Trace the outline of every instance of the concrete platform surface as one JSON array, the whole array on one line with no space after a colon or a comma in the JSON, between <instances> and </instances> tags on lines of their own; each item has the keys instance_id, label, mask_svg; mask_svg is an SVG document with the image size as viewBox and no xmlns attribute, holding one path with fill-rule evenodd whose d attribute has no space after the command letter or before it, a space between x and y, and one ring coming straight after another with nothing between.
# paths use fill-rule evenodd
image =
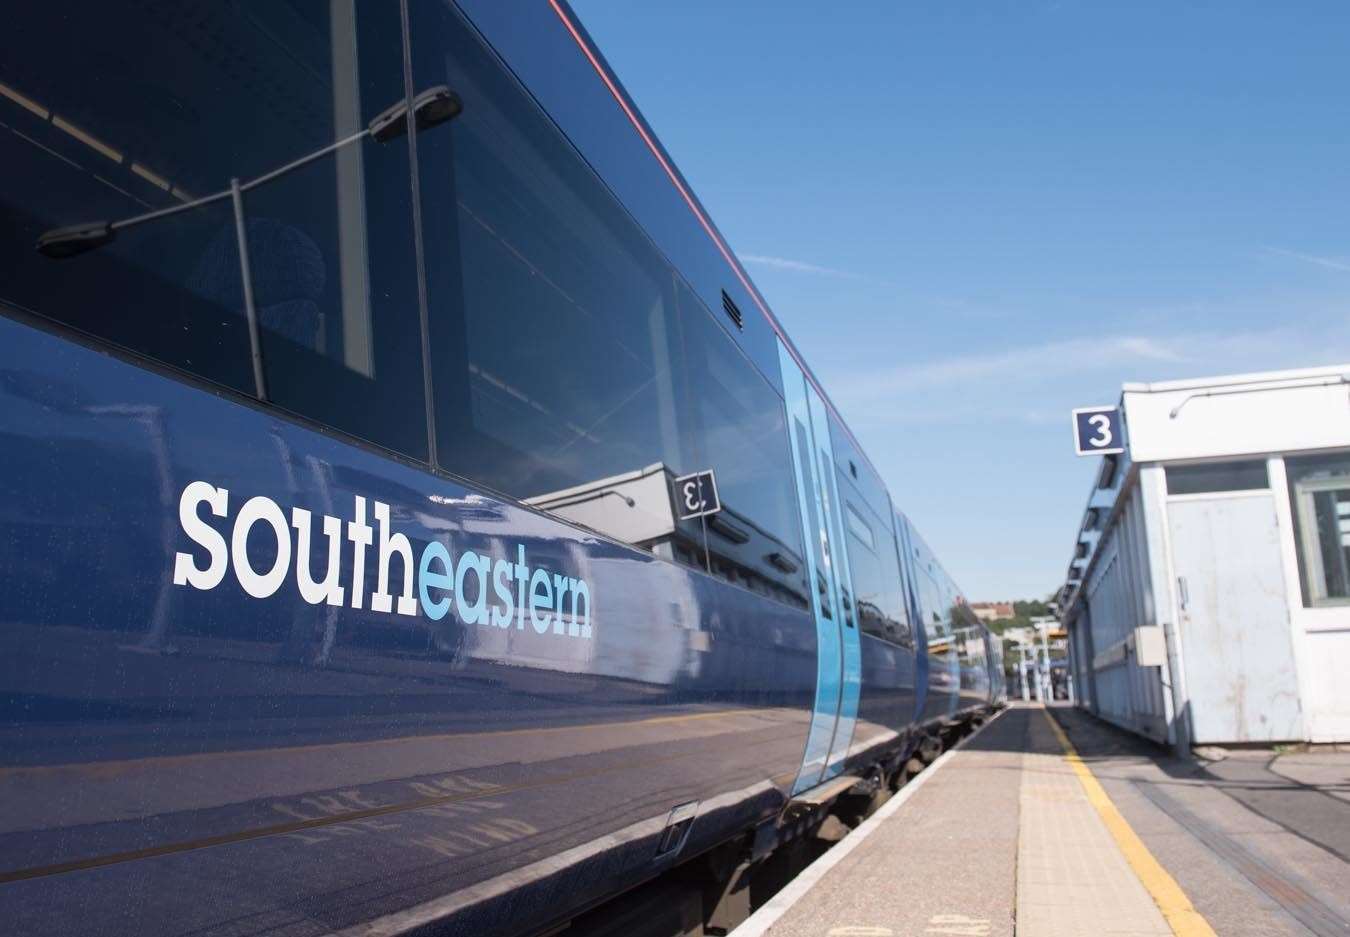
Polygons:
<instances>
[{"instance_id":1,"label":"concrete platform surface","mask_svg":"<svg viewBox=\"0 0 1350 937\"><path fill-rule=\"evenodd\" d=\"M924 774L919 788L879 813L732 933L739 937L895 937L902 935L1089 937L1093 935L1306 935L1350 937L1350 761L1344 752L1236 752L1219 759L1178 758L1072 708L1015 705Z\"/></svg>"}]
</instances>

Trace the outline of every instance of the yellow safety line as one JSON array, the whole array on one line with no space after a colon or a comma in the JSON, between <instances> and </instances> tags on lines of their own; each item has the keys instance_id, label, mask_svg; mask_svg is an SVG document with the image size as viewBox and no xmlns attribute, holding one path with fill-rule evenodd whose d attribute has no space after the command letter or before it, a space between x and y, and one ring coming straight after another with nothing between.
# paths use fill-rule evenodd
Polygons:
<instances>
[{"instance_id":1,"label":"yellow safety line","mask_svg":"<svg viewBox=\"0 0 1350 937\"><path fill-rule=\"evenodd\" d=\"M1216 937L1216 933L1202 915L1196 910L1183 890L1152 854L1115 806L1056 721L1044 708L1043 713L1065 751L1065 758L1081 783L1089 802L1093 805L1131 867L1160 910L1174 934L1180 937Z\"/></svg>"}]
</instances>

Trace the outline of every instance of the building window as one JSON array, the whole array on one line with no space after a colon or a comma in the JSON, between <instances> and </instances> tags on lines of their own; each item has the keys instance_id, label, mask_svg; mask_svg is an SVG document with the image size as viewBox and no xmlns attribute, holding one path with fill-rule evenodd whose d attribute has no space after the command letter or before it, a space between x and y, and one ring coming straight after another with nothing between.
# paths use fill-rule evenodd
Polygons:
<instances>
[{"instance_id":1,"label":"building window","mask_svg":"<svg viewBox=\"0 0 1350 937\"><path fill-rule=\"evenodd\" d=\"M1327 456L1315 456L1286 459L1286 464L1304 604L1308 607L1350 604L1350 452Z\"/></svg>"},{"instance_id":2,"label":"building window","mask_svg":"<svg viewBox=\"0 0 1350 937\"><path fill-rule=\"evenodd\" d=\"M1196 494L1267 489L1269 485L1266 461L1262 459L1167 466L1166 475L1168 493L1172 495Z\"/></svg>"}]
</instances>

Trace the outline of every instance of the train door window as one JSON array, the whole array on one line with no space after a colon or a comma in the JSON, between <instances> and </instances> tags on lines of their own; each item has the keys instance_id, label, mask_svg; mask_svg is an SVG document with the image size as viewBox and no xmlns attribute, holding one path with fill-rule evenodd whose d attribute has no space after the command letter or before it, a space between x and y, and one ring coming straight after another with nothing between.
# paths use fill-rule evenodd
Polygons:
<instances>
[{"instance_id":1,"label":"train door window","mask_svg":"<svg viewBox=\"0 0 1350 937\"><path fill-rule=\"evenodd\" d=\"M1310 607L1350 605L1350 454L1341 454L1285 458L1304 606Z\"/></svg>"},{"instance_id":2,"label":"train door window","mask_svg":"<svg viewBox=\"0 0 1350 937\"><path fill-rule=\"evenodd\" d=\"M691 420L697 441L699 466L714 470L722 510L703 519L711 572L751 589L801 607L807 606L806 571L783 401L689 287L681 281L677 292L686 352Z\"/></svg>"},{"instance_id":3,"label":"train door window","mask_svg":"<svg viewBox=\"0 0 1350 937\"><path fill-rule=\"evenodd\" d=\"M813 445L809 428L799 420L793 420L793 442L797 447L804 477L803 484L807 491L806 502L808 531L817 535L809 547L814 550L816 589L820 606L821 618L834 620L834 601L825 570L828 569L824 538L820 535L823 530L819 507L819 499L815 492L817 483L812 459Z\"/></svg>"},{"instance_id":4,"label":"train door window","mask_svg":"<svg viewBox=\"0 0 1350 937\"><path fill-rule=\"evenodd\" d=\"M700 524L676 521L671 494L672 478L697 470L683 426L685 390L673 271L561 133L446 2L413 6L415 85L449 85L464 103L448 134L423 133L417 139L434 367L439 461L444 468L472 482L613 537L686 562L704 563Z\"/></svg>"},{"instance_id":5,"label":"train door window","mask_svg":"<svg viewBox=\"0 0 1350 937\"><path fill-rule=\"evenodd\" d=\"M426 454L407 140L355 139L287 172L274 172L359 132L372 117L403 100L401 27L397 7L344 0L256 0L232 4L129 5L89 2L30 5L0 33L0 247L6 258L0 278L0 302L60 322L176 368L254 396L262 384L269 402L417 458ZM264 380L255 380L247 313L250 293L258 325ZM231 196L231 179L241 186L237 203Z\"/></svg>"}]
</instances>

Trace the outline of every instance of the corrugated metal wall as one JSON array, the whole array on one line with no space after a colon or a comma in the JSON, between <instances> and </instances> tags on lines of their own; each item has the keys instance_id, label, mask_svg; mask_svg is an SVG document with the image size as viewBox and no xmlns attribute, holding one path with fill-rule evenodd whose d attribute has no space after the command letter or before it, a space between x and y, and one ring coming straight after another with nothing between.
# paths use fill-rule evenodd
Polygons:
<instances>
[{"instance_id":1,"label":"corrugated metal wall","mask_svg":"<svg viewBox=\"0 0 1350 937\"><path fill-rule=\"evenodd\" d=\"M1083 589L1084 608L1073 622L1074 629L1082 632L1077 639L1084 653L1080 663L1088 684L1086 695L1096 713L1109 721L1160 741L1167 741L1167 723L1164 693L1159 669L1137 667L1133 650L1133 634L1135 627L1158 624L1151 618L1154 606L1146 543L1143 500L1137 487L1125 494L1124 504L1111 526L1103 533L1094 567Z\"/></svg>"}]
</instances>

